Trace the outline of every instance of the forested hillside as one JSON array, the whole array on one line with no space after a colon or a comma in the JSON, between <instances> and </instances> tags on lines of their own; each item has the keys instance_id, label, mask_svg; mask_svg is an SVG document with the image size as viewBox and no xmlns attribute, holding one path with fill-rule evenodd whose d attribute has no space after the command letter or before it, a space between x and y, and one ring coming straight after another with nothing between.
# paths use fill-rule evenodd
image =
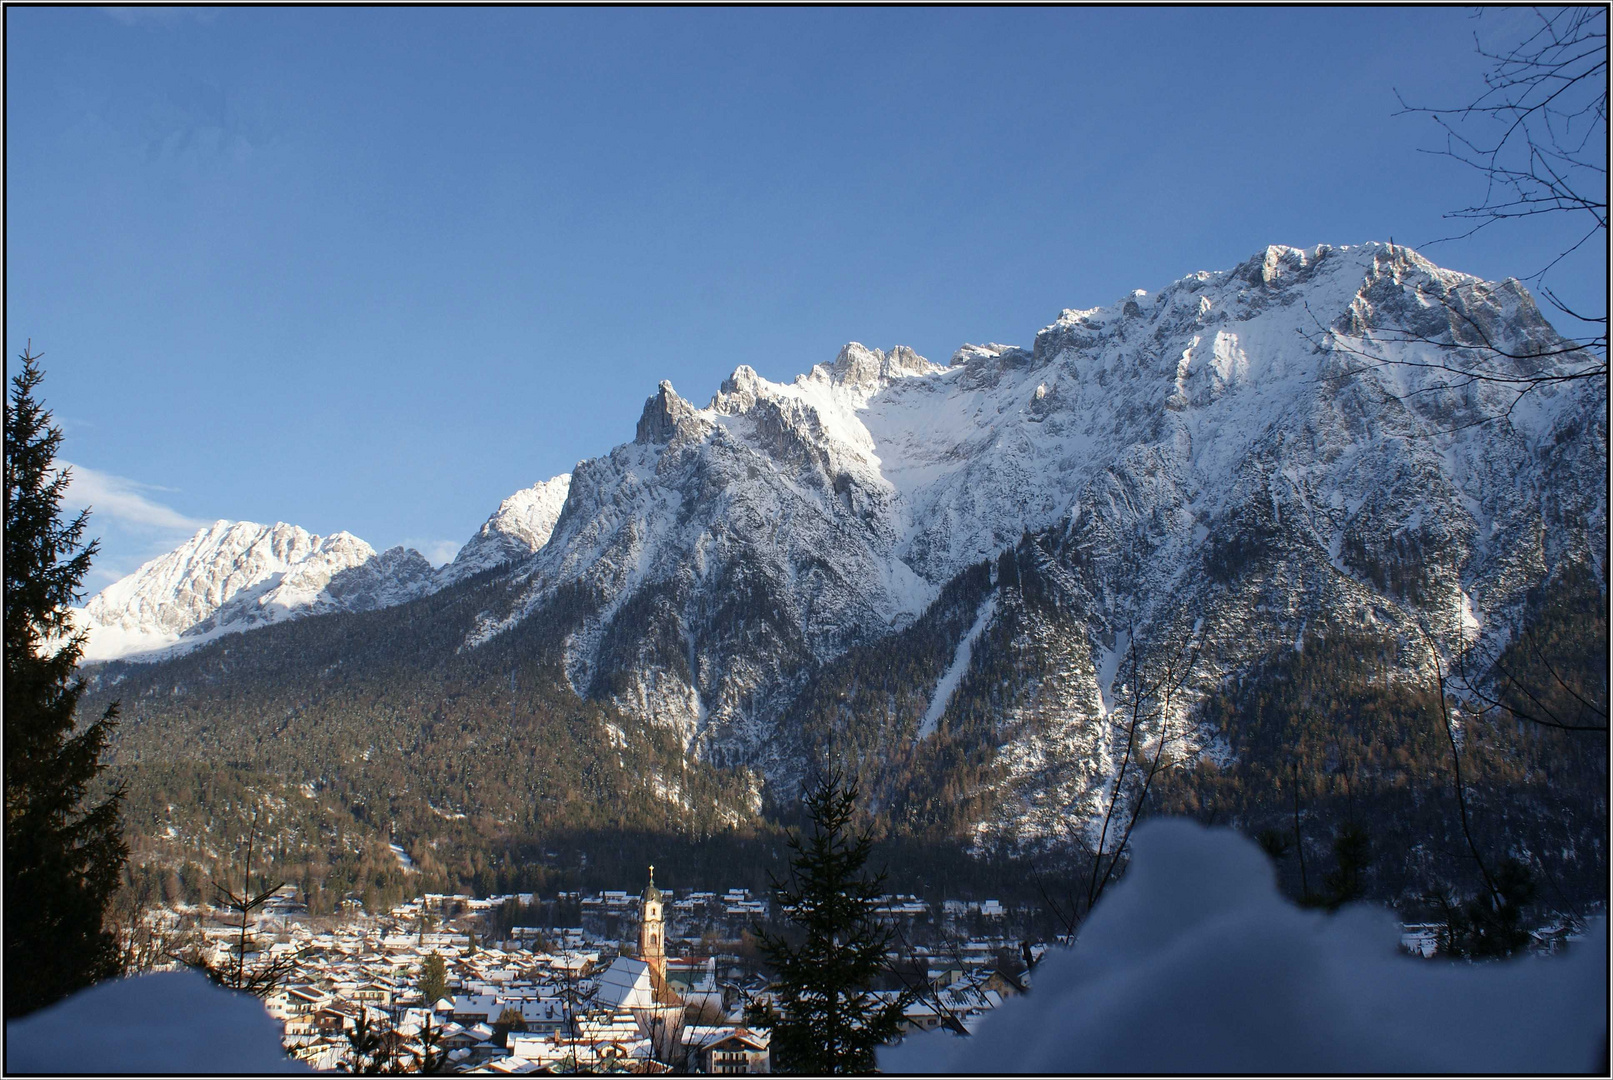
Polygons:
<instances>
[{"instance_id":1,"label":"forested hillside","mask_svg":"<svg viewBox=\"0 0 1613 1080\"><path fill-rule=\"evenodd\" d=\"M354 895L376 904L427 889L553 889L626 882L653 860L691 887L744 884L760 889L780 866L780 827L795 823L795 806L762 801L756 775L687 758L671 731L572 693L552 659L556 642L531 623L500 640L498 650L455 650L449 643L481 605L481 577L432 597L384 611L308 619L210 645L166 664L95 667L86 708L117 697L125 708L108 781L127 784L126 818L135 855L174 897L206 893L208 881L234 871L254 814L274 875L302 885L316 911ZM1051 598L1043 537L963 572L909 629L818 669L789 715L807 758L847 764L861 782L895 887L980 889L1030 899L1081 874L1080 844L1010 844L982 830L1011 794L998 748L1021 726L1051 723L1037 696L1078 628ZM1226 754L1186 759L1169 744L1142 813L1177 813L1258 833L1299 831L1312 884L1329 870L1333 837L1348 821L1371 837L1370 894L1413 908L1435 886L1472 877L1434 685L1406 678L1420 644L1319 623L1298 642L1280 641L1246 670L1224 678L1193 712L1192 724L1225 740ZM1542 870L1546 899L1579 904L1603 895L1607 870L1607 736L1458 712L1465 791L1478 845L1493 856L1520 854ZM1606 701L1606 595L1588 572L1567 573L1533 597L1526 631L1501 658L1511 699L1556 701L1556 715L1582 716L1576 693ZM989 602L997 610L933 732L916 738L958 641ZM1132 784L1157 751L1157 733L1142 725ZM1300 892L1300 859L1284 860L1285 885ZM1119 707L1102 722L1121 733L1129 715ZM395 842L415 865L408 871L388 845Z\"/></svg>"},{"instance_id":2,"label":"forested hillside","mask_svg":"<svg viewBox=\"0 0 1613 1080\"><path fill-rule=\"evenodd\" d=\"M689 761L667 731L571 693L554 667L525 649L527 632L515 633L496 650L455 650L486 583L475 579L435 596L384 611L315 618L225 640L159 666L114 663L94 670L90 700L124 702L109 778L128 785L127 817L137 859L155 857L177 870L193 862L190 885L228 861L246 836L256 809L279 873L308 884L311 896L399 895L406 873L386 842L398 842L417 865L421 881L492 888L533 878L527 863L542 866L553 837L625 830L697 838L754 824L757 801L750 776Z\"/></svg>"}]
</instances>

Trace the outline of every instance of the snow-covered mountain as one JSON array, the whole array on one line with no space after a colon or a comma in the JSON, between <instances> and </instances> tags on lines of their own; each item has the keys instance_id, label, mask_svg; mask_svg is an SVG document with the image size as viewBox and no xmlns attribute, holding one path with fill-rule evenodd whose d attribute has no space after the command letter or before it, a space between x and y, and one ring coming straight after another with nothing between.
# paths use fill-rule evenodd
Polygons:
<instances>
[{"instance_id":1,"label":"snow-covered mountain","mask_svg":"<svg viewBox=\"0 0 1613 1080\"><path fill-rule=\"evenodd\" d=\"M449 564L435 571L421 553L400 546L378 553L364 541L344 531L322 538L294 525L219 521L95 595L80 611L77 624L89 631L84 660L160 660L218 637L293 618L335 612L365 611L396 605L439 590L479 572L529 557L545 544L566 499L570 478L568 473L508 496Z\"/></svg>"},{"instance_id":2,"label":"snow-covered mountain","mask_svg":"<svg viewBox=\"0 0 1613 1080\"><path fill-rule=\"evenodd\" d=\"M1447 657L1463 637L1490 657L1514 635L1531 592L1572 566L1605 582L1607 430L1606 379L1508 383L1510 376L1569 373L1594 361L1565 347L1518 281L1491 283L1437 267L1405 247L1267 248L1232 270L1193 273L1156 293L1131 292L1107 307L1064 311L1026 347L967 344L941 365L899 346L887 352L854 343L791 382L772 382L741 364L702 408L663 384L646 403L633 440L505 500L449 566L433 573L414 552L376 554L356 539L220 524L92 600L92 658L110 656L122 640L171 644L295 615L404 602L491 570L488 580L454 601L470 631L442 632L466 658L495 640L539 652L576 690L675 732L689 755L752 768L785 790L810 759L852 744L871 762L971 753L995 771L978 837L1033 840L1085 831L1115 787L1127 701L1178 657L1193 656L1146 737L1168 736L1172 761L1229 753L1220 734L1195 727L1194 706L1256 662L1329 635L1367 635L1398 648L1395 678L1420 679L1430 660L1425 632Z\"/></svg>"},{"instance_id":3,"label":"snow-covered mountain","mask_svg":"<svg viewBox=\"0 0 1613 1080\"><path fill-rule=\"evenodd\" d=\"M89 599L74 621L88 632L85 660L167 656L222 635L303 616L336 611L361 611L394 605L422 594L433 584L435 572L422 554L399 546L378 554L369 544L345 531L322 537L282 522L271 526L221 520L198 532L178 548L151 561Z\"/></svg>"},{"instance_id":4,"label":"snow-covered mountain","mask_svg":"<svg viewBox=\"0 0 1613 1080\"><path fill-rule=\"evenodd\" d=\"M479 530L460 550L453 561L439 571L438 586L443 587L472 575L503 564L527 558L546 544L567 498L571 480L570 474L563 474L517 492L505 499Z\"/></svg>"},{"instance_id":5,"label":"snow-covered mountain","mask_svg":"<svg viewBox=\"0 0 1613 1080\"><path fill-rule=\"evenodd\" d=\"M1209 685L1275 639L1302 643L1305 628L1345 622L1468 633L1504 643L1526 593L1566 560L1599 562L1606 535L1606 397L1600 381L1540 385L1514 405L1515 386L1453 374L1449 367L1505 365L1507 374L1588 363L1582 353L1515 362L1478 347L1480 335L1507 354L1552 353L1561 342L1518 281L1490 283L1439 268L1405 248L1374 244L1348 248L1269 248L1233 270L1192 274L1155 294L1137 291L1104 308L1065 311L1027 347L965 346L941 366L900 347L887 353L854 344L791 383L772 383L741 365L702 409L664 384L646 404L634 441L578 466L549 542L515 571L509 603L492 606L466 643L474 647L539 614L565 627L565 670L578 693L607 698L679 731L692 752L789 773L789 703L839 655L910 625L958 574L1033 535L1043 538L1045 573L1080 616L1040 627L1020 619L1004 647L1039 653L1031 711L1004 719L1003 759L1028 800L1019 822L1040 816L1052 828L1101 795L1113 758L1099 722L1114 707L1121 658L1133 637L1159 644L1194 627L1211 639L1197 681ZM1014 604L1007 595L962 623L958 668L936 684L946 694L990 659L974 642L1008 626ZM945 695L916 717L931 731L948 723ZM1183 752L1197 754L1206 743L1189 732Z\"/></svg>"}]
</instances>

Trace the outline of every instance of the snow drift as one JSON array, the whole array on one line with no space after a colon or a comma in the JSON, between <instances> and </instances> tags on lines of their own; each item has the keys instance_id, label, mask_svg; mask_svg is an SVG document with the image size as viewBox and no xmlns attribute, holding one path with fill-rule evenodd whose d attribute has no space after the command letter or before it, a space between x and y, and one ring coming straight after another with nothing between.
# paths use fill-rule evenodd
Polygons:
<instances>
[{"instance_id":1,"label":"snow drift","mask_svg":"<svg viewBox=\"0 0 1613 1080\"><path fill-rule=\"evenodd\" d=\"M8 1074L31 1073L98 1075L142 1073L215 1075L310 1072L305 1064L286 1056L281 1044L281 1025L270 1017L259 1000L247 994L216 987L201 974L189 971L156 973L95 985L53 1006L6 1025L5 1069Z\"/></svg>"},{"instance_id":2,"label":"snow drift","mask_svg":"<svg viewBox=\"0 0 1613 1080\"><path fill-rule=\"evenodd\" d=\"M1138 826L1133 864L1124 880L1095 908L1074 948L1046 957L1030 995L1009 1002L988 1016L973 1039L938 1032L914 1038L879 1054L883 1071L923 1073L1199 1073L1360 1074L1585 1072L1604 1067L1607 1029L1607 934L1605 922L1566 956L1466 965L1414 959L1398 953L1399 925L1387 910L1359 903L1331 915L1299 909L1277 893L1271 863L1253 843L1230 830L1162 819Z\"/></svg>"}]
</instances>

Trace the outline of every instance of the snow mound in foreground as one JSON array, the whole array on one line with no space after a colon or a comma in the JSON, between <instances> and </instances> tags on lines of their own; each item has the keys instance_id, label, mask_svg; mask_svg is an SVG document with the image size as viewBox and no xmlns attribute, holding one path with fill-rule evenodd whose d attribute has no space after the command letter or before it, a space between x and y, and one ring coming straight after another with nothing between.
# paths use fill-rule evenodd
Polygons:
<instances>
[{"instance_id":1,"label":"snow mound in foreground","mask_svg":"<svg viewBox=\"0 0 1613 1080\"><path fill-rule=\"evenodd\" d=\"M5 1070L8 1074L25 1073L105 1075L126 1073L215 1075L310 1072L306 1064L286 1056L281 1044L281 1025L270 1017L259 1000L247 994L216 987L198 972L160 972L104 983L88 988L53 1006L6 1025Z\"/></svg>"},{"instance_id":2,"label":"snow mound in foreground","mask_svg":"<svg viewBox=\"0 0 1613 1080\"><path fill-rule=\"evenodd\" d=\"M1604 920L1568 956L1465 965L1421 960L1398 954L1399 925L1387 910L1360 903L1331 915L1299 909L1278 894L1270 862L1254 844L1228 829L1208 829L1187 821L1155 821L1137 828L1134 861L1125 878L1094 910L1075 948L1049 956L1037 969L1034 991L991 1012L972 1039L931 1032L880 1052L880 1069L896 1073L1419 1073L1581 1073L1601 1068L1607 1031L1607 928Z\"/></svg>"}]
</instances>

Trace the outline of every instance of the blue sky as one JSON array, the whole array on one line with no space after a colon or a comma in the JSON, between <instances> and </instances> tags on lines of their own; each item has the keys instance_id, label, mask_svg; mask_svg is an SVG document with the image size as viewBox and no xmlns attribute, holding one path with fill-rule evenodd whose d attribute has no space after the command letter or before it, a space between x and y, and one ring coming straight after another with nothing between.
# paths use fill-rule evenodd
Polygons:
<instances>
[{"instance_id":1,"label":"blue sky","mask_svg":"<svg viewBox=\"0 0 1613 1080\"><path fill-rule=\"evenodd\" d=\"M6 10L7 366L30 340L45 356L45 398L62 423L104 553L89 585L97 589L215 518L282 521L448 556L508 494L629 439L644 401L663 377L701 405L738 363L783 380L831 358L845 341L910 346L942 362L964 341L1027 342L1064 307L1096 306L1202 269L1227 268L1271 242L1307 245L1387 239L1418 246L1454 231L1440 215L1480 196L1476 175L1418 150L1438 143L1426 118L1395 116L1397 87L1413 103L1464 104L1482 85L1472 34L1501 35L1525 12L1415 9L197 9L10 8ZM1424 249L1437 262L1489 277L1529 275L1561 247L1565 231L1536 223ZM1554 276L1564 299L1596 302L1606 292L1602 250Z\"/></svg>"}]
</instances>

